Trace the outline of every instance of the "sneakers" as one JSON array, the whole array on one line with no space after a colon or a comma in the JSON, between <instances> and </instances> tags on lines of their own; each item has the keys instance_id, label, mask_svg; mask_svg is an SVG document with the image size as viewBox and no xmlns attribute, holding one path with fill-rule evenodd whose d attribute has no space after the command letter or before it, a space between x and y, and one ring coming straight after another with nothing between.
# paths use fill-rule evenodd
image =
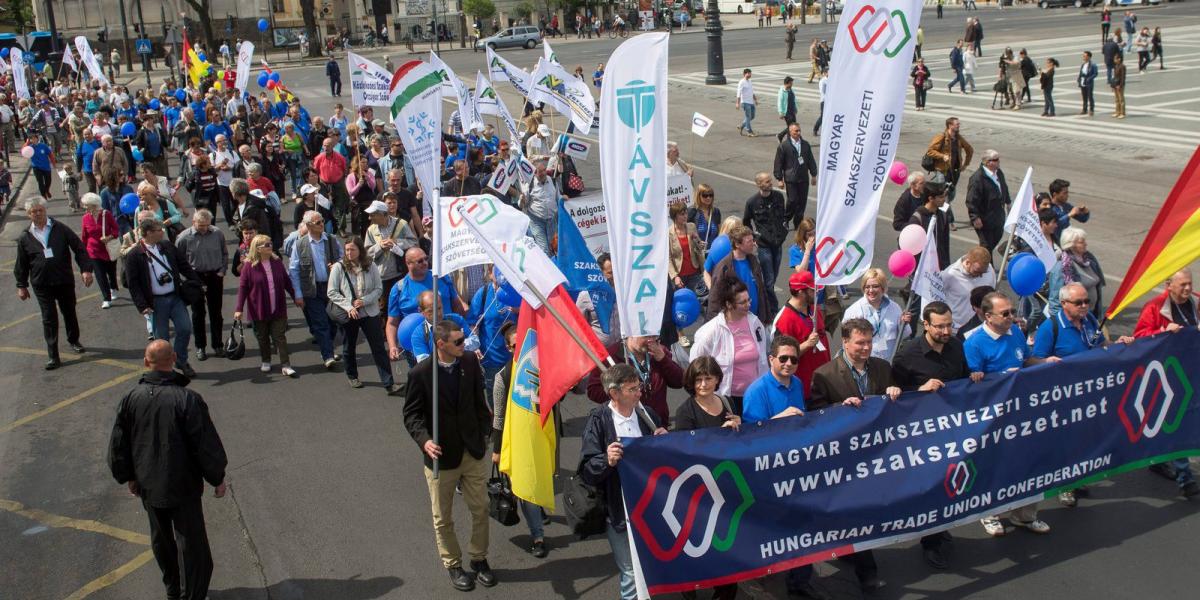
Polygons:
<instances>
[{"instance_id":1,"label":"sneakers","mask_svg":"<svg viewBox=\"0 0 1200 600\"><path fill-rule=\"evenodd\" d=\"M1032 521L1026 522L1010 518L1009 520L1012 525L1025 528L1034 533L1043 534L1049 533L1050 529L1050 526L1044 522L1038 519Z\"/></svg>"},{"instance_id":2,"label":"sneakers","mask_svg":"<svg viewBox=\"0 0 1200 600\"><path fill-rule=\"evenodd\" d=\"M283 365L281 371L282 374L290 378L297 378L297 372L289 365Z\"/></svg>"},{"instance_id":3,"label":"sneakers","mask_svg":"<svg viewBox=\"0 0 1200 600\"><path fill-rule=\"evenodd\" d=\"M324 365L327 370L332 370L334 367L336 362L333 358L329 358L324 361Z\"/></svg>"},{"instance_id":4,"label":"sneakers","mask_svg":"<svg viewBox=\"0 0 1200 600\"><path fill-rule=\"evenodd\" d=\"M985 530L985 532L994 537L1000 537L1005 535L1005 529L1003 525L996 516L988 516L980 520Z\"/></svg>"},{"instance_id":5,"label":"sneakers","mask_svg":"<svg viewBox=\"0 0 1200 600\"><path fill-rule=\"evenodd\" d=\"M349 378L349 386L355 389L363 388L363 384L360 379L355 378Z\"/></svg>"},{"instance_id":6,"label":"sneakers","mask_svg":"<svg viewBox=\"0 0 1200 600\"><path fill-rule=\"evenodd\" d=\"M102 300L101 307L103 309L107 309L111 308L111 301L107 300L103 301Z\"/></svg>"},{"instance_id":7,"label":"sneakers","mask_svg":"<svg viewBox=\"0 0 1200 600\"><path fill-rule=\"evenodd\" d=\"M269 373L271 370L271 365L269 362L265 362L260 364L260 371L264 373Z\"/></svg>"},{"instance_id":8,"label":"sneakers","mask_svg":"<svg viewBox=\"0 0 1200 600\"><path fill-rule=\"evenodd\" d=\"M1077 504L1077 499L1074 491L1066 491L1058 494L1058 500L1063 506L1070 507L1075 507Z\"/></svg>"}]
</instances>

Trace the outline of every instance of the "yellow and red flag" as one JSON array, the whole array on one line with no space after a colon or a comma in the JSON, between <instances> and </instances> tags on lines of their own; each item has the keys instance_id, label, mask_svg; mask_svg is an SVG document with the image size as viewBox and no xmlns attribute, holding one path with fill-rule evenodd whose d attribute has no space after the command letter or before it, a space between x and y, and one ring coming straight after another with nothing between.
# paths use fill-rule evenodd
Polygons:
<instances>
[{"instance_id":1,"label":"yellow and red flag","mask_svg":"<svg viewBox=\"0 0 1200 600\"><path fill-rule=\"evenodd\" d=\"M1175 273L1200 257L1200 147L1189 161L1163 205L1153 225L1149 230L1107 312L1108 318L1112 318L1135 300L1154 289Z\"/></svg>"},{"instance_id":2,"label":"yellow and red flag","mask_svg":"<svg viewBox=\"0 0 1200 600\"><path fill-rule=\"evenodd\" d=\"M185 34L183 39L182 48L182 59L180 63L184 65L184 69L192 83L193 87L199 87L200 78L210 69L210 64L206 61L201 61L199 57L190 44Z\"/></svg>"}]
</instances>

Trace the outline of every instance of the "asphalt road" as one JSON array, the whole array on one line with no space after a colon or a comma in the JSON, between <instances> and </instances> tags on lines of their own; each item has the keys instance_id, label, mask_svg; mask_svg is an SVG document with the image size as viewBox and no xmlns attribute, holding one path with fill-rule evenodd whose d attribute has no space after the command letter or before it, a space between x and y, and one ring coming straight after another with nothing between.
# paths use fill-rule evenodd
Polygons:
<instances>
[{"instance_id":1,"label":"asphalt road","mask_svg":"<svg viewBox=\"0 0 1200 600\"><path fill-rule=\"evenodd\" d=\"M253 355L235 364L218 358L193 364L200 374L193 387L207 398L230 457L230 497L204 501L216 564L212 600L274 599L456 598L436 557L419 454L402 427L399 400L386 398L367 366L365 390L350 390L342 373L324 373L298 312L293 311L289 337L300 379L260 375ZM0 482L0 589L0 600L157 598L162 590L158 571L148 553L146 520L139 503L110 479L104 460L116 401L137 377L145 332L126 294L111 310L101 311L95 289L79 289L86 353L55 373L45 373L36 305L17 301L10 285L0 301ZM1155 142L1197 138L1195 76L1200 8L1187 2L1139 12L1143 25L1163 25L1168 70L1134 79L1127 122L1059 117L1066 124L1052 131L1033 111L999 115L983 112L978 97L932 95L927 113L906 113L899 158L913 162L947 114L962 113L964 134L976 147L1000 150L1012 189L1028 164L1033 166L1039 191L1055 176L1072 180L1072 198L1093 207L1090 242L1109 275L1119 280L1189 152ZM886 586L878 598L1046 598L1059 596L1169 599L1193 597L1192 542L1200 533L1195 504L1177 499L1172 483L1138 471L1101 484L1073 510L1047 503L1042 516L1055 530L1043 538L1022 531L994 541L975 526L957 529L948 572L930 572L912 543L876 552ZM736 213L750 192L753 173L769 165L774 140L739 138L731 89L697 86L690 75L705 68L705 35L691 32L672 39L670 126L701 181L715 185L721 208ZM482 598L613 598L618 588L605 540L575 541L557 516L546 529L552 554L540 562L525 553L526 528L492 526L491 561L502 584L471 593ZM1067 69L1097 30L1097 15L1075 10L979 10L986 29L985 57L994 57L1000 43L1035 47L1035 60L1055 51ZM729 76L748 65L764 75L759 97L774 98L774 77L783 71L782 30L730 30L725 37L725 62ZM331 106L320 65L283 67L282 74L315 114L328 114ZM573 467L584 417L592 405L579 395L564 402L563 473ZM554 43L562 63L590 65L605 59L616 43L606 40ZM926 20L926 52L941 58L962 25L962 11L948 10L944 21ZM818 585L841 598L857 598L852 574L837 562L818 566ZM27 221L17 212L0 237L0 278L11 278L12 241ZM719 119L712 132L694 144L686 128L693 110ZM443 56L465 78L482 65L482 55L457 50ZM776 577L742 588L751 597L783 597L782 582ZM810 125L816 109L809 90L802 88L801 122ZM534 63L541 50L504 52L520 66ZM881 222L877 254L894 248L891 229ZM1060 80L1060 115L1073 105L1074 89ZM832 37L829 26L806 26L799 37ZM79 223L56 202L50 213L74 228ZM587 182L598 181L595 161L581 164ZM968 231L955 234L954 254L969 246ZM1140 106L1177 100L1181 103L1139 113ZM885 214L900 189L890 187L883 198ZM227 315L235 298L232 280L226 288ZM794 75L806 74L807 64L796 61ZM502 90L510 107L518 106L510 90ZM757 121L770 132L766 109Z\"/></svg>"}]
</instances>

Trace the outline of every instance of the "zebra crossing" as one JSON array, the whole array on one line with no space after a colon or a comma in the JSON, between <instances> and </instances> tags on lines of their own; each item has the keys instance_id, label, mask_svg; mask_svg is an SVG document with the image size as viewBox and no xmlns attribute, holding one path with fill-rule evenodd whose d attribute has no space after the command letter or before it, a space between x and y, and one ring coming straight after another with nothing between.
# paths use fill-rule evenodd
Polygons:
<instances>
[{"instance_id":1,"label":"zebra crossing","mask_svg":"<svg viewBox=\"0 0 1200 600\"><path fill-rule=\"evenodd\" d=\"M1020 111L992 110L992 86L998 78L998 59L1004 46L985 44L975 72L976 93L965 94L945 88L954 75L949 65L949 48L924 49L925 63L933 75L934 86L928 93L926 112L914 113L941 120L952 115L993 126L1075 139L1082 143L1125 140L1134 145L1191 153L1200 143L1200 93L1200 79L1194 71L1200 70L1200 25L1163 27L1165 71L1152 64L1145 74L1137 74L1136 53L1128 54L1126 98L1129 118L1119 122L1106 116L1114 110L1111 91L1104 83L1104 69L1098 34L1033 40L1012 47L1015 53L1024 47L1039 68L1049 56L1061 62L1056 74L1054 96L1058 118L1040 118L1042 98L1036 79L1030 81L1033 102ZM775 92L786 75L794 77L797 100L814 106L820 101L816 84L806 84L810 70L806 47L797 47L797 55L806 59L777 64L751 65L762 114L774 110ZM1091 50L1100 72L1095 91L1097 116L1090 118L1076 115L1081 99L1075 80L1083 50ZM742 65L736 65L725 87L705 85L706 71L670 75L671 82L711 90L727 87L732 98Z\"/></svg>"}]
</instances>

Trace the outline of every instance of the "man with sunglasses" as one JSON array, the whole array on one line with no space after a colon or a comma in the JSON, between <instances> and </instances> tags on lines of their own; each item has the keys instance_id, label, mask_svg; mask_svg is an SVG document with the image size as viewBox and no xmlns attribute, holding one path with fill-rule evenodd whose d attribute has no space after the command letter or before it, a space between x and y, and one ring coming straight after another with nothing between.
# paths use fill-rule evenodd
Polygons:
<instances>
[{"instance_id":1,"label":"man with sunglasses","mask_svg":"<svg viewBox=\"0 0 1200 600\"><path fill-rule=\"evenodd\" d=\"M795 374L800 355L800 344L797 339L787 335L778 335L772 341L769 353L769 370L761 376L747 388L743 398L742 416L744 421L752 422L803 415L806 408L803 382Z\"/></svg>"},{"instance_id":2,"label":"man with sunglasses","mask_svg":"<svg viewBox=\"0 0 1200 600\"><path fill-rule=\"evenodd\" d=\"M1059 362L1061 358L1054 356L1040 358L1033 356L1027 344L1025 335L1014 322L1016 311L1008 297L1003 292L992 292L983 298L981 309L983 313L983 323L977 332L969 337L963 345L972 379L980 378L985 374L1015 371L1022 367L1047 362ZM1037 518L1039 506L1035 503L1012 510L1008 514L1010 522L1015 526L1023 527L1035 533L1044 534L1050 531L1049 525ZM998 515L989 515L981 520L984 529L990 536L999 537L1007 532Z\"/></svg>"}]
</instances>

